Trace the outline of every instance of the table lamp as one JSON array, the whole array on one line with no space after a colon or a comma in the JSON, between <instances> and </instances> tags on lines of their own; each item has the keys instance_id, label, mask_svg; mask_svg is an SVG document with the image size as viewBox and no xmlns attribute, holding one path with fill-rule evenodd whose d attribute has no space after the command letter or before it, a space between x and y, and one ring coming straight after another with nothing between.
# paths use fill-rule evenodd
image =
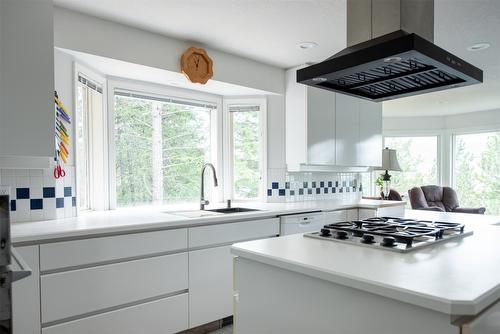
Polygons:
<instances>
[{"instance_id":1,"label":"table lamp","mask_svg":"<svg viewBox=\"0 0 500 334\"><path fill-rule=\"evenodd\" d=\"M385 170L385 173L381 175L384 183L384 190L383 188L384 199L388 199L389 197L391 181L391 176L388 171L401 171L401 168L398 162L397 157L396 150L390 149L386 147L386 148L382 150L382 166L375 169L378 170Z\"/></svg>"}]
</instances>

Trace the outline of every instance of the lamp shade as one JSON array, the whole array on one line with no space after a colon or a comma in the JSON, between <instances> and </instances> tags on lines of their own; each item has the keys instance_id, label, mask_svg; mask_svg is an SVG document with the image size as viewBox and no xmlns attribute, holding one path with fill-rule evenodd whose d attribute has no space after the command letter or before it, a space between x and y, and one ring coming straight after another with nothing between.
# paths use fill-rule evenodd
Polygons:
<instances>
[{"instance_id":1,"label":"lamp shade","mask_svg":"<svg viewBox=\"0 0 500 334\"><path fill-rule=\"evenodd\" d=\"M401 171L401 168L398 162L397 157L396 150L387 148L386 148L382 150L382 166L376 169L380 170Z\"/></svg>"}]
</instances>

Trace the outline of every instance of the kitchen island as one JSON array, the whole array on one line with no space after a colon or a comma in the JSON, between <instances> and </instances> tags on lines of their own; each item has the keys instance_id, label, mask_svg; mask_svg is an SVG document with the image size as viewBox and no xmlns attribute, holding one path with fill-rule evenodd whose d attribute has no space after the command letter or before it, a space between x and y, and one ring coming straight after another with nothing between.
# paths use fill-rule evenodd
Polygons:
<instances>
[{"instance_id":1,"label":"kitchen island","mask_svg":"<svg viewBox=\"0 0 500 334\"><path fill-rule=\"evenodd\" d=\"M469 217L468 226L474 231L473 235L403 254L381 249L368 248L350 244L307 238L302 235L291 235L278 238L233 244L232 253L238 256L234 261L235 289L235 331L239 333L332 333L351 334L368 333L441 334L476 333L487 334L499 333L500 263L500 228L491 223L499 219L478 215L458 216L451 214L440 214L438 220L451 222ZM421 215L428 220L433 214L410 211L405 214L412 219Z\"/></svg>"}]
</instances>

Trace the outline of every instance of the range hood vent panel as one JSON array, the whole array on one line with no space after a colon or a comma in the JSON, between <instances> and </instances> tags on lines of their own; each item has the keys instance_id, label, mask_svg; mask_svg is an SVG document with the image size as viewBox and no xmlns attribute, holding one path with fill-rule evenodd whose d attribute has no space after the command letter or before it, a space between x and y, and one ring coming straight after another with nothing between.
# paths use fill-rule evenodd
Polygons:
<instances>
[{"instance_id":1,"label":"range hood vent panel","mask_svg":"<svg viewBox=\"0 0 500 334\"><path fill-rule=\"evenodd\" d=\"M362 98L377 102L479 83L483 82L483 74L481 70L415 34L409 34L401 30L349 47L320 63L301 69L297 70L297 82L312 86Z\"/></svg>"}]
</instances>

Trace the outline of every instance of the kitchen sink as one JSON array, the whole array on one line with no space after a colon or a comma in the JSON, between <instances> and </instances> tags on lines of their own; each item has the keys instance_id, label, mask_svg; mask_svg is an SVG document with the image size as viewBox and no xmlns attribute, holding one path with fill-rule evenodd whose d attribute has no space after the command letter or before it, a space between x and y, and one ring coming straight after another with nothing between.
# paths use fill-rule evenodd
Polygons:
<instances>
[{"instance_id":1,"label":"kitchen sink","mask_svg":"<svg viewBox=\"0 0 500 334\"><path fill-rule=\"evenodd\" d=\"M224 208L205 210L198 210L176 211L166 211L165 213L174 215L181 216L188 218L197 218L214 216L224 214L239 213L244 212L259 211L261 210L256 209L237 207L232 208Z\"/></svg>"},{"instance_id":2,"label":"kitchen sink","mask_svg":"<svg viewBox=\"0 0 500 334\"><path fill-rule=\"evenodd\" d=\"M228 208L210 209L205 211L228 214L233 213L249 212L254 211L261 211L257 209L238 207L233 207L232 208Z\"/></svg>"}]
</instances>

